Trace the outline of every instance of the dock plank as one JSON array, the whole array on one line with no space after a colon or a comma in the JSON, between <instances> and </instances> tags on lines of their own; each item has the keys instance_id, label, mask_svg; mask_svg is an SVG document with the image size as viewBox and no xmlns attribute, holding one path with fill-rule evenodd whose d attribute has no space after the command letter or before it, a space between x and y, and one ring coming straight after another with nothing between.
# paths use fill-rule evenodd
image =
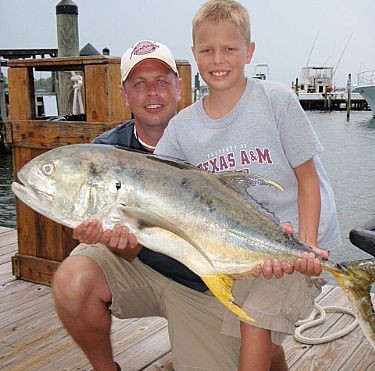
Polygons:
<instances>
[{"instance_id":1,"label":"dock plank","mask_svg":"<svg viewBox=\"0 0 375 371\"><path fill-rule=\"evenodd\" d=\"M15 279L12 275L10 259L17 252L17 236L15 230L0 227L0 369L7 371L91 371L92 369L81 349L77 346L62 326L55 312L51 287ZM164 371L173 371L168 334L167 321L161 318L154 317L126 320L113 319L111 336L116 360L125 370ZM353 332L342 338L326 344L318 345L308 345L299 343L290 335L283 343L290 371L375 371L375 353L358 326ZM320 336L342 328L348 322L348 316L340 314L327 314L327 322L320 326L303 332L305 336ZM326 285L317 300L320 305L349 305L340 288Z\"/></svg>"}]
</instances>

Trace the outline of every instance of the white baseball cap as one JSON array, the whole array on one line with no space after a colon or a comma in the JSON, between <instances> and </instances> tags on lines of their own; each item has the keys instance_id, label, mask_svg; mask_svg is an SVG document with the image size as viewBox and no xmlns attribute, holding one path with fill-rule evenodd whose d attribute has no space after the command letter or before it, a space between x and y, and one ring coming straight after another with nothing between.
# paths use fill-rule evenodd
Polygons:
<instances>
[{"instance_id":1,"label":"white baseball cap","mask_svg":"<svg viewBox=\"0 0 375 371\"><path fill-rule=\"evenodd\" d=\"M178 77L178 72L176 64L173 56L169 48L165 45L161 43L155 41L145 40L141 40L127 50L123 55L121 59L121 81L124 82L127 78L129 74L136 65L141 62L147 59L154 59L159 60L166 64Z\"/></svg>"}]
</instances>

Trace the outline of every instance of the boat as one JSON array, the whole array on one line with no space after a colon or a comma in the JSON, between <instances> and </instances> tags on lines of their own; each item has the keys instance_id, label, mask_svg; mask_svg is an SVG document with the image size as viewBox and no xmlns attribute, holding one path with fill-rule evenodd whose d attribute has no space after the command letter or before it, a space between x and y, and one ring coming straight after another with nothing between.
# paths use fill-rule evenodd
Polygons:
<instances>
[{"instance_id":1,"label":"boat","mask_svg":"<svg viewBox=\"0 0 375 371\"><path fill-rule=\"evenodd\" d=\"M370 71L365 71L358 74L357 77L357 85L355 89L355 92L360 94L367 102L371 109L375 117L375 70L368 70Z\"/></svg>"},{"instance_id":2,"label":"boat","mask_svg":"<svg viewBox=\"0 0 375 371\"><path fill-rule=\"evenodd\" d=\"M351 230L349 234L349 238L352 244L358 247L362 250L375 257L375 216L362 225L355 227Z\"/></svg>"},{"instance_id":3,"label":"boat","mask_svg":"<svg viewBox=\"0 0 375 371\"><path fill-rule=\"evenodd\" d=\"M331 93L333 89L332 81L333 77L333 67L312 66L308 66L302 68L298 81L297 91L300 99L304 99L307 98L313 100L319 100L327 98L327 93Z\"/></svg>"},{"instance_id":4,"label":"boat","mask_svg":"<svg viewBox=\"0 0 375 371\"><path fill-rule=\"evenodd\" d=\"M269 73L269 65L267 64L261 63L263 64L259 64L255 65L254 71L254 75L250 76L253 78L264 80L268 79Z\"/></svg>"},{"instance_id":5,"label":"boat","mask_svg":"<svg viewBox=\"0 0 375 371\"><path fill-rule=\"evenodd\" d=\"M358 93L354 91L349 87L345 88L335 88L333 82L334 68L330 66L307 66L302 68L299 76L292 88L297 94L302 107L307 110L346 110L349 99L351 108L352 110L362 110L367 109L367 103L363 97ZM350 90L350 96L348 93Z\"/></svg>"}]
</instances>

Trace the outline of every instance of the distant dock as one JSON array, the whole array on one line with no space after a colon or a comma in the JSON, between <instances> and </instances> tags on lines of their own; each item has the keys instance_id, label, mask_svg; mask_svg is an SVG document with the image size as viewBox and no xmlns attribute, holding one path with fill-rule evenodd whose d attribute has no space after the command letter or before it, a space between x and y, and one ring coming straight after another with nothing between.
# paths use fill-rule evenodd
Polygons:
<instances>
[{"instance_id":1,"label":"distant dock","mask_svg":"<svg viewBox=\"0 0 375 371\"><path fill-rule=\"evenodd\" d=\"M358 93L352 92L351 83L351 75L349 74L346 88L334 88L333 84L334 68L332 67L320 66L307 66L302 68L299 78L296 81L292 88L298 96L301 106L306 110L336 111L353 110L370 110L367 101Z\"/></svg>"},{"instance_id":2,"label":"distant dock","mask_svg":"<svg viewBox=\"0 0 375 371\"><path fill-rule=\"evenodd\" d=\"M351 96L350 103L348 101L346 92L335 92L333 93L328 93L326 97L324 94L318 93L297 93L301 105L304 110L336 111L346 111L348 104L350 105L350 109L356 111L366 111L371 110L366 100L358 93L352 93Z\"/></svg>"}]
</instances>

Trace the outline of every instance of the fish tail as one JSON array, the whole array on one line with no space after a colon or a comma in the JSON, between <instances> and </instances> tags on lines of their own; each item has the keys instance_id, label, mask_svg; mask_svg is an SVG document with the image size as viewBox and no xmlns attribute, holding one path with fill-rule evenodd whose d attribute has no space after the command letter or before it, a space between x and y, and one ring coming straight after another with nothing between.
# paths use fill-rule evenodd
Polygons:
<instances>
[{"instance_id":1,"label":"fish tail","mask_svg":"<svg viewBox=\"0 0 375 371\"><path fill-rule=\"evenodd\" d=\"M234 280L231 276L222 274L218 274L214 275L210 275L202 277L202 279L212 293L216 296L219 301L231 311L238 316L243 319L247 321L254 322L254 320L249 317L238 305L234 303L234 298L232 293L232 289Z\"/></svg>"},{"instance_id":2,"label":"fish tail","mask_svg":"<svg viewBox=\"0 0 375 371\"><path fill-rule=\"evenodd\" d=\"M346 262L338 264L338 269L331 272L336 278L341 287L348 296L351 306L366 337L375 350L375 314L371 298L371 288L372 284L375 280L375 258L363 260Z\"/></svg>"}]
</instances>

